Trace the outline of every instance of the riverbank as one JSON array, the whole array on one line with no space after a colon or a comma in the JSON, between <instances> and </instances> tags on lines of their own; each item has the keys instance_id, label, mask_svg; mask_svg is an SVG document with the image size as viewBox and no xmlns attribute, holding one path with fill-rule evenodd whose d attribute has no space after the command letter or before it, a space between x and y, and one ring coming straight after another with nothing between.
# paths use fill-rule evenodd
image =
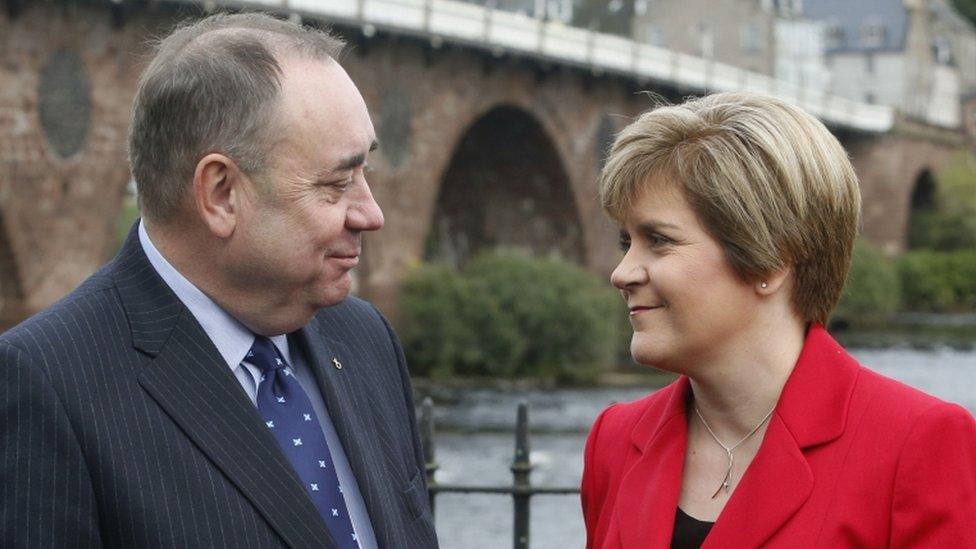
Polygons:
<instances>
[{"instance_id":1,"label":"riverbank","mask_svg":"<svg viewBox=\"0 0 976 549\"><path fill-rule=\"evenodd\" d=\"M854 329L836 326L831 328L832 335L846 348L855 352L859 350L881 351L894 350L936 351L944 349L966 352L976 351L976 314L953 314L903 313L883 322L862 323ZM518 379L478 377L457 377L433 379L424 377L414 377L413 381L418 404L426 397L430 397L437 403L455 404L463 395L480 390L511 393L565 389L660 388L674 380L674 375L648 367L635 364L621 364L618 368L600 373L595 380L582 386L561 384L553 379L526 378Z\"/></svg>"},{"instance_id":2,"label":"riverbank","mask_svg":"<svg viewBox=\"0 0 976 549\"><path fill-rule=\"evenodd\" d=\"M976 349L976 313L950 314L926 313L900 313L884 321L862 322L853 327L841 326L831 326L831 332L838 341L847 348L877 349L898 348L927 349L949 348L966 351Z\"/></svg>"},{"instance_id":3,"label":"riverbank","mask_svg":"<svg viewBox=\"0 0 976 549\"><path fill-rule=\"evenodd\" d=\"M530 405L530 423L534 432L547 433L584 433L602 408L612 402L638 399L673 380L675 376L634 364L629 370L609 372L585 387L560 387L551 382L537 380L455 379L447 381L418 378L414 382L418 408L427 396L434 402L434 417L437 431L475 433L480 432L511 433L515 423L515 409L521 401ZM887 348L867 348L849 347L851 354L866 367L902 381L949 401L959 403L976 413L976 395L971 388L976 377L976 348L959 349L948 346L930 346L921 349L901 345Z\"/></svg>"}]
</instances>

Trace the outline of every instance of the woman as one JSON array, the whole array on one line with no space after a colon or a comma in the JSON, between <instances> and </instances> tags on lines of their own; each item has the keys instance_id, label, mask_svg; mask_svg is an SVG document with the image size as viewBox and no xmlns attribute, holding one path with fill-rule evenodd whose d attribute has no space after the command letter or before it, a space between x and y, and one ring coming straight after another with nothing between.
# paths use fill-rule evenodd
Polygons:
<instances>
[{"instance_id":1,"label":"woman","mask_svg":"<svg viewBox=\"0 0 976 549\"><path fill-rule=\"evenodd\" d=\"M601 178L601 201L620 226L624 256L610 278L628 303L633 333L631 351L635 361L681 375L675 383L639 401L611 406L598 417L587 440L582 492L589 547L976 547L976 423L968 412L861 367L823 328L840 295L848 272L861 207L856 176L843 148L819 121L799 109L774 98L742 93L726 93L648 111L617 137Z\"/></svg>"}]
</instances>

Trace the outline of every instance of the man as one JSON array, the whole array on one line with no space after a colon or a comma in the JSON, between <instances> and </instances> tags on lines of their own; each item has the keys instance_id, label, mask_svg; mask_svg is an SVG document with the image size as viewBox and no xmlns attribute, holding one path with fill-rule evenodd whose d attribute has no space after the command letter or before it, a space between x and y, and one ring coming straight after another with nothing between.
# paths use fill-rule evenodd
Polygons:
<instances>
[{"instance_id":1,"label":"man","mask_svg":"<svg viewBox=\"0 0 976 549\"><path fill-rule=\"evenodd\" d=\"M130 135L130 160L143 214L116 258L63 300L0 337L0 546L49 547L436 547L407 371L399 342L382 316L370 304L350 296L350 270L358 263L362 232L378 230L384 221L363 174L376 137L362 97L335 59L343 44L331 36L265 15L216 15L179 29L162 41L139 86Z\"/></svg>"}]
</instances>

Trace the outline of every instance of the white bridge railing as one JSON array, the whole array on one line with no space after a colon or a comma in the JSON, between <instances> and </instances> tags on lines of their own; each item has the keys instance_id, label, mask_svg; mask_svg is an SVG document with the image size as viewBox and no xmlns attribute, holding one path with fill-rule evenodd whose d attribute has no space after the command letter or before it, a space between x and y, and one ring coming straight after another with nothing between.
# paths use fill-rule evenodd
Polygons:
<instances>
[{"instance_id":1,"label":"white bridge railing","mask_svg":"<svg viewBox=\"0 0 976 549\"><path fill-rule=\"evenodd\" d=\"M206 0L201 3L210 10L220 6L261 8L306 17L362 26L367 33L380 29L430 38L434 44L443 41L462 43L502 54L528 55L558 63L588 68L596 73L609 72L630 76L643 81L655 81L700 92L747 90L777 96L800 106L829 124L866 132L886 132L892 128L894 121L893 107L858 102L835 95L803 88L759 73L615 36L473 4L448 0L261 0L239 1Z\"/></svg>"}]
</instances>

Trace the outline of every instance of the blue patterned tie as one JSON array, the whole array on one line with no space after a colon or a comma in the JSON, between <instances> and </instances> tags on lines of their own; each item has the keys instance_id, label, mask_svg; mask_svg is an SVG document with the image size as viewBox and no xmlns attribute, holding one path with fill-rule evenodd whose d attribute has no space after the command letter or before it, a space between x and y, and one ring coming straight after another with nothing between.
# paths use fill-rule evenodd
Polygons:
<instances>
[{"instance_id":1,"label":"blue patterned tie","mask_svg":"<svg viewBox=\"0 0 976 549\"><path fill-rule=\"evenodd\" d=\"M263 336L257 336L245 360L261 369L262 374L256 400L259 413L274 436L303 482L308 493L327 525L339 548L358 548L359 544L350 519L328 446L320 425L310 402L288 365L270 340Z\"/></svg>"}]
</instances>

